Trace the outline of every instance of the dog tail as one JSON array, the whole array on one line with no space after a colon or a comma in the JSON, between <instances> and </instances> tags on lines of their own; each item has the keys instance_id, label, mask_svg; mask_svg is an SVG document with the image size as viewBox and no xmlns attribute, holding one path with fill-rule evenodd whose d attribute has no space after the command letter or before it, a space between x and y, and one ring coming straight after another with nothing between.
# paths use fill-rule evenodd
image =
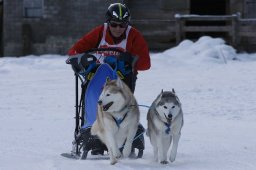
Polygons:
<instances>
[{"instance_id":1,"label":"dog tail","mask_svg":"<svg viewBox=\"0 0 256 170\"><path fill-rule=\"evenodd\" d=\"M91 135L98 135L96 134L97 132L97 123L96 125L97 121L95 121L91 128Z\"/></svg>"}]
</instances>

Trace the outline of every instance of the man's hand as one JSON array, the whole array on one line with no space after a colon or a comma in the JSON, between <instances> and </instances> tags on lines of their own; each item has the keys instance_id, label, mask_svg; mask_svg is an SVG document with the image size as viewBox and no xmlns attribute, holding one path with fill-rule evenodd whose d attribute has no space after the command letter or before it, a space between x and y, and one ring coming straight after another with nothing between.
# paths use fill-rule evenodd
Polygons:
<instances>
[{"instance_id":1,"label":"man's hand","mask_svg":"<svg viewBox=\"0 0 256 170\"><path fill-rule=\"evenodd\" d=\"M117 58L121 61L123 61L127 63L132 64L133 60L133 56L129 53L127 52L123 52L125 53L120 53L119 57Z\"/></svg>"},{"instance_id":2,"label":"man's hand","mask_svg":"<svg viewBox=\"0 0 256 170\"><path fill-rule=\"evenodd\" d=\"M66 61L67 64L71 64L73 70L78 73L81 71L82 71L86 70L88 66L94 63L96 63L96 59L97 60L95 56L90 54L86 54L87 53L83 54L79 54L75 55L69 57Z\"/></svg>"}]
</instances>

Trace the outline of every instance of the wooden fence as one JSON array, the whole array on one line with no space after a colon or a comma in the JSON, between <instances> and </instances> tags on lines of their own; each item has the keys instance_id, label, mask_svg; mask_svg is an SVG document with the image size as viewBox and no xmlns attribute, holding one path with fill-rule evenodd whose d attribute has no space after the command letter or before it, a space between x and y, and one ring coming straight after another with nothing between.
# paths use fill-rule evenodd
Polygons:
<instances>
[{"instance_id":1,"label":"wooden fence","mask_svg":"<svg viewBox=\"0 0 256 170\"><path fill-rule=\"evenodd\" d=\"M240 14L241 13L236 13L238 14L228 15L217 16L215 15L182 15L176 14L175 16L176 24L175 22L175 27L176 43L178 43L185 37L185 33L190 32L222 32L226 33L230 36L232 45L235 46L240 42L240 38L243 37L256 37L255 29L254 25L256 25L256 19L241 19ZM221 21L225 23L226 24L218 25L188 25L187 22L205 22L209 23L212 21L218 22Z\"/></svg>"},{"instance_id":2,"label":"wooden fence","mask_svg":"<svg viewBox=\"0 0 256 170\"><path fill-rule=\"evenodd\" d=\"M241 18L240 13L235 14L231 15L185 15L176 14L173 19L133 19L132 23L141 30L142 30L144 35L147 39L151 48L157 48L162 49L171 45L176 45L186 38L189 38L187 33L191 33L190 35L194 36L193 33L199 33L205 34L210 33L208 34L214 33L218 34L230 44L235 47L239 47L237 46L244 42L246 47L248 43L256 44L256 19L245 19Z\"/></svg>"}]
</instances>

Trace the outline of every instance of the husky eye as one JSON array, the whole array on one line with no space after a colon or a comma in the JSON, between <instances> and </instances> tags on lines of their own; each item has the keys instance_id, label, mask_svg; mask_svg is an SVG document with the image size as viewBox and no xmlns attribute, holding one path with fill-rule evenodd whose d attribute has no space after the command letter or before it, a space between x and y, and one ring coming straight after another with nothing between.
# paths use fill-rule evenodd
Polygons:
<instances>
[{"instance_id":1,"label":"husky eye","mask_svg":"<svg viewBox=\"0 0 256 170\"><path fill-rule=\"evenodd\" d=\"M110 94L106 94L106 96L110 96Z\"/></svg>"},{"instance_id":2,"label":"husky eye","mask_svg":"<svg viewBox=\"0 0 256 170\"><path fill-rule=\"evenodd\" d=\"M164 109L167 109L167 106L164 106Z\"/></svg>"},{"instance_id":3,"label":"husky eye","mask_svg":"<svg viewBox=\"0 0 256 170\"><path fill-rule=\"evenodd\" d=\"M172 108L175 108L175 106L172 106Z\"/></svg>"}]
</instances>

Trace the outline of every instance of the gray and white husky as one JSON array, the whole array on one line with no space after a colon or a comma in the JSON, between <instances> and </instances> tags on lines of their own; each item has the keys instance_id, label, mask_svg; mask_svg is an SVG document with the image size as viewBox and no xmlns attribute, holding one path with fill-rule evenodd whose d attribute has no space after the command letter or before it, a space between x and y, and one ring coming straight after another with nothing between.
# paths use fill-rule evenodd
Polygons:
<instances>
[{"instance_id":1,"label":"gray and white husky","mask_svg":"<svg viewBox=\"0 0 256 170\"><path fill-rule=\"evenodd\" d=\"M107 146L110 157L111 165L117 163L117 158L121 157L120 147L121 149L123 146L123 157L129 157L132 147L132 143L136 133L138 127L140 114L138 106L135 98L129 88L122 80L118 78L117 80L111 80L107 79L101 94L99 98L98 105L97 117L91 129L92 135L97 135L103 143Z\"/></svg>"},{"instance_id":2,"label":"gray and white husky","mask_svg":"<svg viewBox=\"0 0 256 170\"><path fill-rule=\"evenodd\" d=\"M179 141L181 133L181 129L183 125L183 113L180 102L178 98L175 93L174 89L171 91L162 91L157 97L152 104L149 110L147 115L148 125L147 134L153 147L154 156L155 160L160 162L162 164L167 164L168 162L167 157L168 151L172 141L173 142L169 159L171 162L175 161Z\"/></svg>"}]
</instances>

